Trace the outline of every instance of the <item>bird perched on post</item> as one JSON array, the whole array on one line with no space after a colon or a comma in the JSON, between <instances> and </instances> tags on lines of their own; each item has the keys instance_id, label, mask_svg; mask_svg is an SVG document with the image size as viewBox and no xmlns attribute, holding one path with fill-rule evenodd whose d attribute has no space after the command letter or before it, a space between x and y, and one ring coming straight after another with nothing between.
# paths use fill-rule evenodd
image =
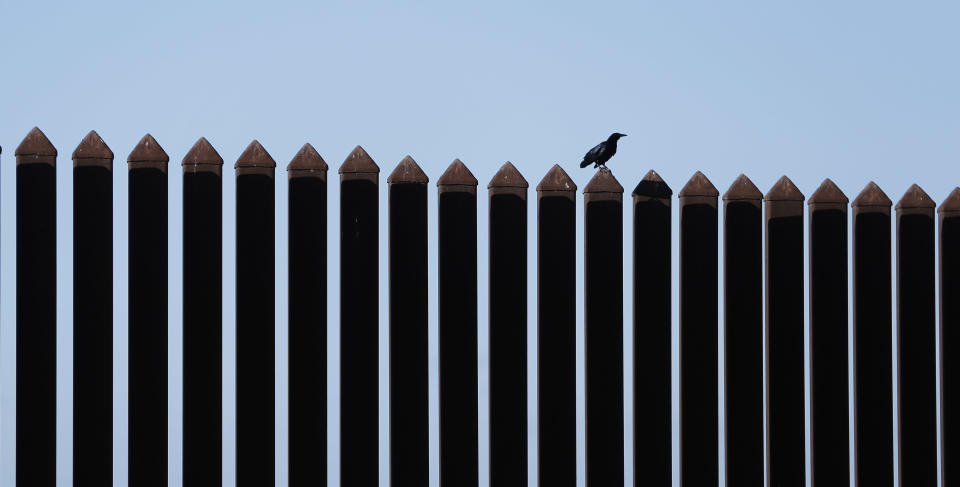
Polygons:
<instances>
[{"instance_id":1,"label":"bird perched on post","mask_svg":"<svg viewBox=\"0 0 960 487\"><path fill-rule=\"evenodd\" d=\"M619 138L626 136L626 134L616 133L612 133L606 141L600 143L586 153L579 167L584 168L593 163L595 168L600 167L606 168L605 163L617 152L617 142Z\"/></svg>"}]
</instances>

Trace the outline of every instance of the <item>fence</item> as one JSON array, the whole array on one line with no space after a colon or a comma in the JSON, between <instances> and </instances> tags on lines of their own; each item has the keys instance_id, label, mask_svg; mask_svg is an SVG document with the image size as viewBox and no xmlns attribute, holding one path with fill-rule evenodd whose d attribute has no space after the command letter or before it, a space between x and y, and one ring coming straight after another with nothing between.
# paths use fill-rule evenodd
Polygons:
<instances>
[{"instance_id":1,"label":"fence","mask_svg":"<svg viewBox=\"0 0 960 487\"><path fill-rule=\"evenodd\" d=\"M848 199L828 178L808 201L811 390L804 387L804 195L784 176L765 196L743 175L723 194L725 378L718 383L718 190L698 171L679 193L680 484L718 486L718 387L725 387L726 485L764 485L805 486L805 395L810 394L813 483L846 485L849 473L847 360L854 360L854 475L858 485L892 486L896 460L902 485L936 485L939 450L945 484L960 464L960 364L951 354L960 344L960 187L939 208L939 236L935 237L934 202L914 184L896 206L896 298L899 458L893 459L891 201L871 182L852 203L853 356L848 358ZM539 485L562 486L576 484L576 185L558 165L537 185L537 425L527 425L526 299L527 181L507 162L489 183L490 477L492 485L527 485L527 434L537 434ZM19 486L55 485L56 262L54 148L36 127L17 148L16 478ZM74 250L74 485L112 484L112 152L94 131L74 150ZM167 469L167 154L149 134L129 154L129 484L163 485ZM221 356L222 158L202 137L183 158L183 484L221 484ZM274 159L254 140L236 161L237 195L237 485L269 486L274 480ZM326 480L327 165L309 143L289 163L289 484L322 485ZM366 486L378 483L378 165L358 146L340 167L341 478L343 485ZM478 483L477 180L458 159L438 180L440 484L467 487ZM428 485L427 250L427 175L407 156L389 176L390 468L392 485ZM592 487L624 484L624 452L622 187L608 170L600 170L584 189L585 220L586 482ZM640 485L671 485L671 188L651 170L633 190L634 468ZM939 243L942 430L937 448L935 254Z\"/></svg>"}]
</instances>

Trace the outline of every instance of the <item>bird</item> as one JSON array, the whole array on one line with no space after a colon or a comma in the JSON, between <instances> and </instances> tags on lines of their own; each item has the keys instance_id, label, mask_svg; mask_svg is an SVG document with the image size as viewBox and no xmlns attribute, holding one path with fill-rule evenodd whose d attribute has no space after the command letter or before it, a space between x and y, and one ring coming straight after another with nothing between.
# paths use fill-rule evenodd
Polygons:
<instances>
[{"instance_id":1,"label":"bird","mask_svg":"<svg viewBox=\"0 0 960 487\"><path fill-rule=\"evenodd\" d=\"M613 133L605 141L598 144L585 154L584 158L580 165L581 168L584 168L593 163L595 168L600 167L606 168L605 163L616 153L617 147L617 142L619 138L626 136L626 134L617 133Z\"/></svg>"}]
</instances>

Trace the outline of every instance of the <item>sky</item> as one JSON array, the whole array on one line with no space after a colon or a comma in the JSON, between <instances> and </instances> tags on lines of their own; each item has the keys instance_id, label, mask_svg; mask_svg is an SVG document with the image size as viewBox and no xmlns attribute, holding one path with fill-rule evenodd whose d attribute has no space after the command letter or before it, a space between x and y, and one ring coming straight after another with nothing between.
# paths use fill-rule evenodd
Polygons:
<instances>
[{"instance_id":1,"label":"sky","mask_svg":"<svg viewBox=\"0 0 960 487\"><path fill-rule=\"evenodd\" d=\"M960 65L955 63L960 3L945 1L756 2L344 2L20 2L0 0L0 315L0 484L12 485L14 477L15 335L14 148L33 126L40 126L60 152L57 171L58 293L58 486L71 485L72 197L70 153L88 131L95 128L117 155L114 170L114 486L126 485L126 350L127 194L125 157L145 133L151 133L171 157L169 188L169 479L180 486L182 419L181 393L181 293L182 157L199 136L207 137L224 158L223 252L224 486L234 483L235 303L233 292L235 227L233 162L252 139L258 139L277 161L277 249L286 249L286 164L305 141L312 143L335 171L353 147L360 143L380 166L380 235L386 235L386 176L406 154L413 156L429 177L430 261L431 478L437 486L436 193L433 184L454 157L464 161L480 181L479 229L480 485L487 484L487 233L486 184L504 161L513 161L533 187L554 163L561 163L582 190L594 171L576 167L583 153L614 131L628 134L609 166L628 192L651 167L677 192L696 170L702 170L722 192L742 172L764 192L785 173L808 197L824 178L832 178L851 199L872 179L895 201L916 182L938 203L960 182ZM329 461L331 486L338 483L338 223L332 212L329 225ZM286 485L286 257L277 252L276 366L277 485ZM388 466L386 246L380 241L380 480L387 486ZM632 483L632 372L626 368L626 480ZM536 302L535 218L530 217L528 296ZM632 305L625 299L625 363L630 363ZM536 309L529 307L529 364L535 364ZM578 369L583 370L582 296L578 304ZM579 481L583 485L583 419L578 423ZM535 485L536 438L531 429L530 482ZM632 256L626 252L624 291L629 294ZM582 240L579 236L577 272L582 283ZM578 227L583 229L582 195L578 195ZM535 425L535 394L531 394L530 425ZM531 391L535 391L535 367L527 371ZM583 381L580 373L578 405L583 412ZM338 201L338 188L330 184L330 203Z\"/></svg>"}]
</instances>

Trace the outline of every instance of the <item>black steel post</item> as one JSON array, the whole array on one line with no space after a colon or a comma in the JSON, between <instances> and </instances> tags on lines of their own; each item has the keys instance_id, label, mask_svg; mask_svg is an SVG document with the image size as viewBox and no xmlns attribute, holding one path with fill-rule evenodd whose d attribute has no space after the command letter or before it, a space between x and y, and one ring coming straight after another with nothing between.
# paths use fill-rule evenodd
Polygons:
<instances>
[{"instance_id":1,"label":"black steel post","mask_svg":"<svg viewBox=\"0 0 960 487\"><path fill-rule=\"evenodd\" d=\"M657 173L651 169L633 190L633 289L634 311L633 317L634 431L634 481L635 485L672 486L672 469L671 314L671 201L673 192Z\"/></svg>"},{"instance_id":2,"label":"black steel post","mask_svg":"<svg viewBox=\"0 0 960 487\"><path fill-rule=\"evenodd\" d=\"M341 365L340 428L340 472L342 485L362 487L378 485L378 336L379 332L378 319L378 180L379 168L363 149L357 146L348 156L340 168L340 349Z\"/></svg>"},{"instance_id":3,"label":"black steel post","mask_svg":"<svg viewBox=\"0 0 960 487\"><path fill-rule=\"evenodd\" d=\"M847 197L831 180L826 179L808 200L809 236L809 286L810 320L809 339L811 350L811 481L814 486L833 485L849 486L849 401L848 376L848 264Z\"/></svg>"},{"instance_id":4,"label":"black steel post","mask_svg":"<svg viewBox=\"0 0 960 487\"><path fill-rule=\"evenodd\" d=\"M389 244L390 386L390 485L429 485L428 326L428 262L427 177L411 157L407 155L387 178L389 190Z\"/></svg>"},{"instance_id":5,"label":"black steel post","mask_svg":"<svg viewBox=\"0 0 960 487\"><path fill-rule=\"evenodd\" d=\"M237 486L274 486L275 471L274 450L275 441L274 412L275 302L275 254L274 231L275 188L274 183L275 161L255 139L239 157L235 165L237 190L236 213L236 372Z\"/></svg>"},{"instance_id":6,"label":"black steel post","mask_svg":"<svg viewBox=\"0 0 960 487\"><path fill-rule=\"evenodd\" d=\"M128 305L129 349L128 396L129 406L128 481L130 485L167 486L167 433L168 429L167 390L167 342L168 338L167 241L167 198L168 186L166 157L158 161L144 161L139 157L128 158L129 171L128 222Z\"/></svg>"},{"instance_id":7,"label":"black steel post","mask_svg":"<svg viewBox=\"0 0 960 487\"><path fill-rule=\"evenodd\" d=\"M767 381L766 388L767 410L767 475L770 486L805 486L804 342L804 316L803 195L787 177L783 175L765 196L766 288L766 351Z\"/></svg>"},{"instance_id":8,"label":"black steel post","mask_svg":"<svg viewBox=\"0 0 960 487\"><path fill-rule=\"evenodd\" d=\"M680 215L680 453L680 480L682 486L697 487L717 486L719 482L718 457L718 314L717 310L718 290L718 212L717 205L718 191L702 173L698 170L679 193Z\"/></svg>"},{"instance_id":9,"label":"black steel post","mask_svg":"<svg viewBox=\"0 0 960 487\"><path fill-rule=\"evenodd\" d=\"M742 173L723 196L724 319L725 455L725 485L736 486L764 486L763 365L763 311L762 192Z\"/></svg>"},{"instance_id":10,"label":"black steel post","mask_svg":"<svg viewBox=\"0 0 960 487\"><path fill-rule=\"evenodd\" d=\"M57 151L43 133L35 126L16 149L16 364L16 484L20 487L54 486L56 481L56 174L55 167Z\"/></svg>"},{"instance_id":11,"label":"black steel post","mask_svg":"<svg viewBox=\"0 0 960 487\"><path fill-rule=\"evenodd\" d=\"M288 263L289 423L289 486L327 486L327 433L326 424L327 402L327 339L327 164L309 143L302 147L287 166L288 180Z\"/></svg>"},{"instance_id":12,"label":"black steel post","mask_svg":"<svg viewBox=\"0 0 960 487\"><path fill-rule=\"evenodd\" d=\"M915 183L908 190L896 206L897 315L899 460L898 476L900 486L937 486L936 366L935 232L934 223L935 202Z\"/></svg>"},{"instance_id":13,"label":"black steel post","mask_svg":"<svg viewBox=\"0 0 960 487\"><path fill-rule=\"evenodd\" d=\"M586 410L586 486L622 486L624 479L623 462L624 435L623 412L623 308L622 187L609 170L601 168L583 189L585 209L585 356Z\"/></svg>"},{"instance_id":14,"label":"black steel post","mask_svg":"<svg viewBox=\"0 0 960 487\"><path fill-rule=\"evenodd\" d=\"M73 446L73 485L112 485L113 455L113 259L112 165L114 154L95 131L91 131L81 142L73 153L74 169L73 217L75 230L73 240L73 280L74 376L73 413L74 423Z\"/></svg>"},{"instance_id":15,"label":"black steel post","mask_svg":"<svg viewBox=\"0 0 960 487\"><path fill-rule=\"evenodd\" d=\"M183 447L183 485L189 487L221 486L222 479L222 265L222 158L205 138L200 138L187 153L182 162L183 174ZM165 155L153 139L145 137L141 144L143 160L167 159Z\"/></svg>"},{"instance_id":16,"label":"black steel post","mask_svg":"<svg viewBox=\"0 0 960 487\"><path fill-rule=\"evenodd\" d=\"M572 487L576 485L576 288L576 186L559 165L554 165L537 186L538 209L537 238L537 279L538 353L537 357L538 395L538 485L545 487Z\"/></svg>"},{"instance_id":17,"label":"black steel post","mask_svg":"<svg viewBox=\"0 0 960 487\"><path fill-rule=\"evenodd\" d=\"M527 301L527 182L511 162L506 162L488 184L489 199L489 305L490 449L490 485L526 487L527 483Z\"/></svg>"},{"instance_id":18,"label":"black steel post","mask_svg":"<svg viewBox=\"0 0 960 487\"><path fill-rule=\"evenodd\" d=\"M478 407L477 254L477 180L458 158L448 168L438 180L438 253L439 321L440 451L440 485L448 487L469 487L478 485Z\"/></svg>"},{"instance_id":19,"label":"black steel post","mask_svg":"<svg viewBox=\"0 0 960 487\"><path fill-rule=\"evenodd\" d=\"M861 486L881 487L893 485L893 420L891 312L892 301L891 290L890 200L876 184L870 182L851 204L853 211L853 325L855 465L856 485Z\"/></svg>"},{"instance_id":20,"label":"black steel post","mask_svg":"<svg viewBox=\"0 0 960 487\"><path fill-rule=\"evenodd\" d=\"M955 298L960 295L960 187L956 187L938 207L940 312L941 418L941 473L943 485L948 485L956 478L960 478L960 398L960 357L953 355L951 351L960 350L960 300Z\"/></svg>"}]
</instances>

